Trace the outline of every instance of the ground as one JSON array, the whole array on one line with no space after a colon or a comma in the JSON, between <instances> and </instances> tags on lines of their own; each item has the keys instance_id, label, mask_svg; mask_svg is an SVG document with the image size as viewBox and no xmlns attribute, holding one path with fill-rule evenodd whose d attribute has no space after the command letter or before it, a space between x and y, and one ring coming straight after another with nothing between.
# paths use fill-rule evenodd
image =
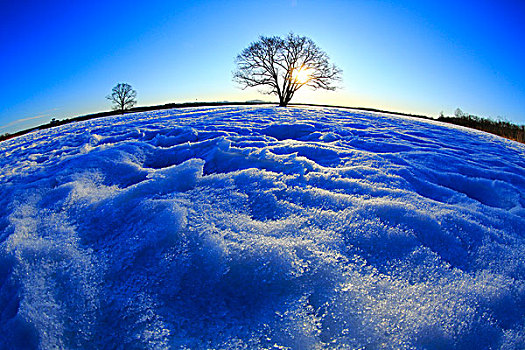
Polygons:
<instances>
[{"instance_id":1,"label":"ground","mask_svg":"<svg viewBox=\"0 0 525 350\"><path fill-rule=\"evenodd\" d=\"M525 146L484 133L424 120L330 108L286 108L251 106L174 109L95 119L44 130L0 143L0 312L0 348L238 348L495 349L525 348Z\"/></svg>"}]
</instances>

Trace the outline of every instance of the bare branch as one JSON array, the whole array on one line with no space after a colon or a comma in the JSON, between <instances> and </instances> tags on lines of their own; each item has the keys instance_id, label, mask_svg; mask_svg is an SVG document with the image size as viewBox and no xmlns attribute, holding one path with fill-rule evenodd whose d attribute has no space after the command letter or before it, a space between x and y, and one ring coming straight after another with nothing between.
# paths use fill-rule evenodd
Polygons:
<instances>
[{"instance_id":1,"label":"bare branch","mask_svg":"<svg viewBox=\"0 0 525 350\"><path fill-rule=\"evenodd\" d=\"M314 89L336 90L334 83L340 81L342 71L330 62L328 55L324 52L310 39L306 37L301 37L290 33L286 38L261 36L257 42L252 43L239 54L236 59L237 68L233 73L233 79L244 89L251 87L259 87L266 88L264 93L278 95L280 106L286 106L297 90L304 86ZM308 75L299 80L295 72L308 71Z\"/></svg>"},{"instance_id":2,"label":"bare branch","mask_svg":"<svg viewBox=\"0 0 525 350\"><path fill-rule=\"evenodd\" d=\"M131 108L137 103L136 98L137 92L133 89L132 89L131 85L124 83L119 83L112 89L112 93L105 98L109 100L113 103L113 109L123 111L127 109Z\"/></svg>"}]
</instances>

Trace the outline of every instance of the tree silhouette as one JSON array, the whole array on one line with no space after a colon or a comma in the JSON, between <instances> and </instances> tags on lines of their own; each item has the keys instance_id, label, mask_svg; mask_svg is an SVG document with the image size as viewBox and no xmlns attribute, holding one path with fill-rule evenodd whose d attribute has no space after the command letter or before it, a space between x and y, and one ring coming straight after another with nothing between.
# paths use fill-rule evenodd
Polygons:
<instances>
[{"instance_id":1,"label":"tree silhouette","mask_svg":"<svg viewBox=\"0 0 525 350\"><path fill-rule=\"evenodd\" d=\"M240 84L244 90L249 87L263 87L262 93L273 94L279 96L279 106L287 106L297 90L304 86L316 89L336 90L334 83L340 80L342 71L334 65L330 64L328 55L319 48L312 40L306 37L301 37L290 33L286 38L261 36L258 41L253 43L239 54L236 59L237 67L233 74L234 80Z\"/></svg>"},{"instance_id":2,"label":"tree silhouette","mask_svg":"<svg viewBox=\"0 0 525 350\"><path fill-rule=\"evenodd\" d=\"M132 107L137 103L136 98L137 93L129 84L125 83L119 83L112 89L112 93L105 98L109 100L113 103L113 110L119 110L122 112Z\"/></svg>"}]
</instances>

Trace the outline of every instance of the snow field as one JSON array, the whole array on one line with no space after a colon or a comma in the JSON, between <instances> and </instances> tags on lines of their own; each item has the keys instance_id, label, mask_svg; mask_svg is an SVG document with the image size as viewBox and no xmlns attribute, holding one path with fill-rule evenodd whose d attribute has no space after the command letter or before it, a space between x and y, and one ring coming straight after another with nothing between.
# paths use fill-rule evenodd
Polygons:
<instances>
[{"instance_id":1,"label":"snow field","mask_svg":"<svg viewBox=\"0 0 525 350\"><path fill-rule=\"evenodd\" d=\"M166 110L98 119L49 129L0 143L0 348L135 348L158 349L168 348L417 349L523 349L525 345L525 146L496 137L426 121L328 108L221 107Z\"/></svg>"}]
</instances>

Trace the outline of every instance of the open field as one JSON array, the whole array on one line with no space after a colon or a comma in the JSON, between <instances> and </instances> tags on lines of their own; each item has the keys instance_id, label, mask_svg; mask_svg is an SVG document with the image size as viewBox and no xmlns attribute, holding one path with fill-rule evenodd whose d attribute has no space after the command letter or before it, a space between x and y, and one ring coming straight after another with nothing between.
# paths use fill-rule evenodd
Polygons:
<instances>
[{"instance_id":1,"label":"open field","mask_svg":"<svg viewBox=\"0 0 525 350\"><path fill-rule=\"evenodd\" d=\"M40 130L0 143L0 339L0 348L200 348L467 349L517 349L525 346L525 146L489 134L432 121L380 113L316 107L224 106L169 109L87 120Z\"/></svg>"}]
</instances>

